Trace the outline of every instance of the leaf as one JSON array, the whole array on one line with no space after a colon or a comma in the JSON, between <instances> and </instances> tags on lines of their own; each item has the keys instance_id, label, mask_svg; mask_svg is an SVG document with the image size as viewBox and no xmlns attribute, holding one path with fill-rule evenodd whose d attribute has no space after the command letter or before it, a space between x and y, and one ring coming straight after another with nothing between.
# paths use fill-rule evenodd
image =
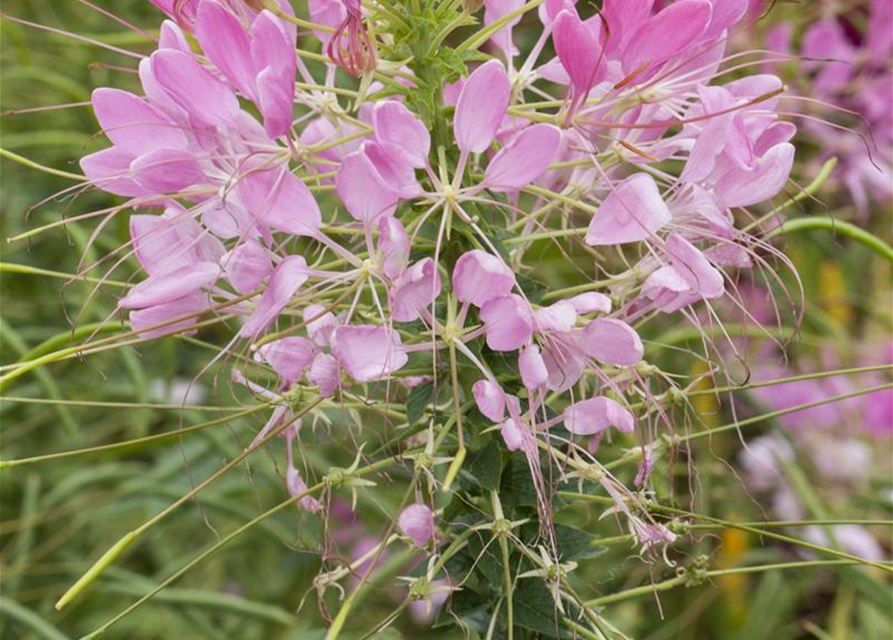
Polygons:
<instances>
[{"instance_id":1,"label":"leaf","mask_svg":"<svg viewBox=\"0 0 893 640\"><path fill-rule=\"evenodd\" d=\"M606 547L595 545L599 537L584 530L560 524L555 524L556 538L561 562L565 562L596 557L607 551Z\"/></svg>"},{"instance_id":2,"label":"leaf","mask_svg":"<svg viewBox=\"0 0 893 640\"><path fill-rule=\"evenodd\" d=\"M468 551L476 562L475 570L483 575L487 583L494 589L498 589L502 583L503 575L503 565L499 543L489 531L481 531L468 539Z\"/></svg>"},{"instance_id":3,"label":"leaf","mask_svg":"<svg viewBox=\"0 0 893 640\"><path fill-rule=\"evenodd\" d=\"M485 447L472 453L466 461L463 471L467 472L482 489L490 491L499 490L502 467L501 448L494 438Z\"/></svg>"},{"instance_id":4,"label":"leaf","mask_svg":"<svg viewBox=\"0 0 893 640\"><path fill-rule=\"evenodd\" d=\"M536 506L537 502L536 490L531 475L531 471L526 458L521 452L514 452L502 475L500 496L504 507L512 509L521 506Z\"/></svg>"},{"instance_id":5,"label":"leaf","mask_svg":"<svg viewBox=\"0 0 893 640\"><path fill-rule=\"evenodd\" d=\"M407 417L407 422L411 426L418 422L423 416L425 410L432 400L434 393L434 389L433 382L428 381L417 385L411 389L406 403Z\"/></svg>"},{"instance_id":6,"label":"leaf","mask_svg":"<svg viewBox=\"0 0 893 640\"><path fill-rule=\"evenodd\" d=\"M557 609L551 593L541 578L529 578L520 581L513 593L513 621L515 626L529 629L550 637L565 638L571 637L570 633L561 628L560 623L561 614Z\"/></svg>"},{"instance_id":7,"label":"leaf","mask_svg":"<svg viewBox=\"0 0 893 640\"><path fill-rule=\"evenodd\" d=\"M486 633L490 617L488 612L493 604L471 590L461 590L453 592L449 600L441 609L432 628L453 627L456 623L457 616L467 628L482 636Z\"/></svg>"}]
</instances>

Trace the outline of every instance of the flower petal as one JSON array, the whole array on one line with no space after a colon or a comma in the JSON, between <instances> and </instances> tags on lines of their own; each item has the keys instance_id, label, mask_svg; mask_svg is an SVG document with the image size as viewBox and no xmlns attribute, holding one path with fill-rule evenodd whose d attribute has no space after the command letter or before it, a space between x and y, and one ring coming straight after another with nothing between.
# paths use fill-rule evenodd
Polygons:
<instances>
[{"instance_id":1,"label":"flower petal","mask_svg":"<svg viewBox=\"0 0 893 640\"><path fill-rule=\"evenodd\" d=\"M526 186L542 174L553 159L561 141L561 134L559 129L553 125L541 123L525 128L494 156L488 166L481 184L496 192L512 189L519 189Z\"/></svg>"},{"instance_id":2,"label":"flower petal","mask_svg":"<svg viewBox=\"0 0 893 640\"><path fill-rule=\"evenodd\" d=\"M105 133L116 146L134 156L138 156L156 148L185 148L189 144L185 134L173 120L144 99L127 92L110 88L98 88L92 94L93 108L97 118Z\"/></svg>"},{"instance_id":3,"label":"flower petal","mask_svg":"<svg viewBox=\"0 0 893 640\"><path fill-rule=\"evenodd\" d=\"M408 360L399 333L386 327L367 325L345 325L337 328L332 335L332 350L338 361L353 379L360 382L365 382L383 379L404 366Z\"/></svg>"},{"instance_id":4,"label":"flower petal","mask_svg":"<svg viewBox=\"0 0 893 640\"><path fill-rule=\"evenodd\" d=\"M307 186L285 167L279 169L259 170L248 170L238 183L235 189L243 203L254 216L264 224L276 230L301 236L316 237L321 223L321 214L318 204Z\"/></svg>"},{"instance_id":5,"label":"flower petal","mask_svg":"<svg viewBox=\"0 0 893 640\"><path fill-rule=\"evenodd\" d=\"M239 335L244 338L249 338L254 336L265 329L276 320L301 285L308 279L307 266L305 259L299 255L290 255L282 260L276 267L254 311L243 326Z\"/></svg>"},{"instance_id":6,"label":"flower petal","mask_svg":"<svg viewBox=\"0 0 893 640\"><path fill-rule=\"evenodd\" d=\"M646 173L637 173L620 182L605 199L592 219L585 239L587 244L594 246L606 246L640 241L648 238L671 220L672 216L659 191L654 179Z\"/></svg>"},{"instance_id":7,"label":"flower petal","mask_svg":"<svg viewBox=\"0 0 893 640\"><path fill-rule=\"evenodd\" d=\"M484 305L480 312L480 318L484 323L488 346L495 351L513 351L528 343L533 333L534 321L529 305L522 297L513 294L491 300Z\"/></svg>"},{"instance_id":8,"label":"flower petal","mask_svg":"<svg viewBox=\"0 0 893 640\"><path fill-rule=\"evenodd\" d=\"M596 397L570 405L564 412L564 424L568 431L576 435L592 435L600 433L612 427L623 433L631 433L635 427L635 420L632 414L619 403L612 399L605 397Z\"/></svg>"},{"instance_id":9,"label":"flower petal","mask_svg":"<svg viewBox=\"0 0 893 640\"><path fill-rule=\"evenodd\" d=\"M608 318L601 318L593 321L584 329L583 348L587 355L608 364L619 366L634 366L642 359L644 351L642 342L635 330L627 324L619 320Z\"/></svg>"},{"instance_id":10,"label":"flower petal","mask_svg":"<svg viewBox=\"0 0 893 640\"><path fill-rule=\"evenodd\" d=\"M515 283L514 274L501 258L480 250L473 250L465 253L458 259L455 265L452 278L453 291L460 302L472 304L480 308L489 301L509 294L513 288Z\"/></svg>"},{"instance_id":11,"label":"flower petal","mask_svg":"<svg viewBox=\"0 0 893 640\"><path fill-rule=\"evenodd\" d=\"M457 102L454 119L454 134L458 146L463 153L479 153L485 150L493 140L505 114L509 103L511 90L509 79L503 64L497 60L492 60L477 68L469 77L463 86Z\"/></svg>"}]
</instances>

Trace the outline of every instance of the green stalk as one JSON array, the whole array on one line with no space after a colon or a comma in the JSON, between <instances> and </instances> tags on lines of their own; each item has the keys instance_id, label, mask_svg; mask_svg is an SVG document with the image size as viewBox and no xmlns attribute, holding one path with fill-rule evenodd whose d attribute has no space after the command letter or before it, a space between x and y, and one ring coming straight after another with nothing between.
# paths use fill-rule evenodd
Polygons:
<instances>
[{"instance_id":1,"label":"green stalk","mask_svg":"<svg viewBox=\"0 0 893 640\"><path fill-rule=\"evenodd\" d=\"M858 562L849 560L824 560L822 561L810 561L792 562L753 566L739 567L729 569L705 571L699 576L705 579L730 575L758 573L769 571L793 569L801 569L830 566L850 566L858 564ZM646 585L622 591L588 601L587 606L598 606L623 601L628 599L669 590L684 584L692 579L692 576L678 576L658 583Z\"/></svg>"},{"instance_id":2,"label":"green stalk","mask_svg":"<svg viewBox=\"0 0 893 640\"><path fill-rule=\"evenodd\" d=\"M893 248L880 238L861 228L851 223L829 217L803 217L789 220L767 234L765 239L770 240L780 235L789 235L804 231L815 230L829 231L851 239L867 247L893 265Z\"/></svg>"}]
</instances>

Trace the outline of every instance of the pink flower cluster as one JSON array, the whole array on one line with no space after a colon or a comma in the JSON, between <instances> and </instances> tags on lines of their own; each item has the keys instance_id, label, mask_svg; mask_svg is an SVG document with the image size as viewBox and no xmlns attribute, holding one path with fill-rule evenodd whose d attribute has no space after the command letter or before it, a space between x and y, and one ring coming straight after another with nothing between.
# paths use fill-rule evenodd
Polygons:
<instances>
[{"instance_id":1,"label":"pink flower cluster","mask_svg":"<svg viewBox=\"0 0 893 640\"><path fill-rule=\"evenodd\" d=\"M402 392L399 385L363 386L397 377L416 358L437 372L448 348L480 374L470 393L481 413L498 426L507 449L523 451L536 474L539 446L557 425L596 444L609 430L646 436L663 413L652 408L637 414L631 405L651 398L640 333L649 321L672 313L697 324L692 307L736 295L731 272L763 263L764 242L739 228L750 207L769 201L783 191L792 167L794 127L775 113L784 85L772 74L729 80L722 69L728 32L745 14L747 0L678 0L655 11L653 0L605 0L602 12L584 20L572 0L548 0L539 6L540 36L523 60L512 41L513 20L492 34L487 47L493 57L437 92L439 122L423 121L409 98L422 84L413 67L382 59L359 1L309 0L310 19L320 27L299 37L318 40L331 61L312 70L295 54L298 35L289 3L224 0L152 0L176 20L163 22L157 49L138 66L144 95L99 88L92 97L96 115L112 146L81 159L82 168L95 187L129 199L131 249L146 276L118 302L142 337L195 331L200 316L233 315L242 322L224 354L241 341L279 377L278 394L299 384L328 399L348 389L359 394ZM594 264L574 288L548 292L549 305L524 290L521 273L542 277L527 250L540 239L584 250ZM426 514L419 509L404 513L400 526L419 546L432 536ZM483 24L493 24L525 5L518 0L487 0ZM495 354L515 366L517 383L496 376L487 362ZM289 460L289 487L298 494L303 483ZM492 232L494 225L513 236L510 250ZM364 79L345 87L338 67ZM195 53L183 30L194 36L201 53ZM557 56L543 55L550 38ZM547 418L546 405L560 409Z\"/></svg>"}]
</instances>

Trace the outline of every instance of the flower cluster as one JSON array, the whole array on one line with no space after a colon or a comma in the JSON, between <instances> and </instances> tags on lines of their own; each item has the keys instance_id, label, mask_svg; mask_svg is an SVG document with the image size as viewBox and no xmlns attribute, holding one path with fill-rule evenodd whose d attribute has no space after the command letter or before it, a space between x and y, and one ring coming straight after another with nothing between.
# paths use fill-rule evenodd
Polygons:
<instances>
[{"instance_id":1,"label":"flower cluster","mask_svg":"<svg viewBox=\"0 0 893 640\"><path fill-rule=\"evenodd\" d=\"M437 482L450 486L463 464L472 405L501 436L503 449L522 453L534 483L544 530L551 503L543 461L558 461L567 478L599 482L643 548L672 541L675 535L637 508L633 494L595 458L601 438L620 437L645 445L674 426L663 405L675 392L673 379L647 362L644 336L671 322L722 323L713 304L724 298L736 301L735 271L767 267L768 247L750 210L782 194L792 169L795 127L776 113L785 88L774 75L725 72L727 34L745 15L747 0L681 0L656 6L653 0L605 0L599 13L571 0L459 2L430 1L361 3L357 0L308 0L308 19L298 18L285 0L152 0L172 18L162 23L157 50L139 62L143 96L105 87L93 93L95 115L112 146L82 158L81 168L95 187L129 199L131 236L120 261L133 254L145 275L117 303L141 338L195 332L206 323L234 320L218 359L233 357L233 379L276 407L253 447L282 432L288 439L288 488L296 498L307 491L291 453L300 437L295 399L401 403L414 385L434 387L416 459L420 469L450 463ZM398 518L401 531L418 547L436 547L436 517L421 497ZM538 251L557 250L578 284L559 290L537 266ZM527 14L539 22L538 39L523 55L512 38L514 26ZM454 45L481 3L484 26ZM453 401L445 427L436 422L438 397ZM635 484L645 488L654 463L645 455ZM304 497L299 504L316 513L323 505ZM438 437L435 428L455 428L455 438ZM248 364L235 357L245 348L252 356Z\"/></svg>"},{"instance_id":2,"label":"flower cluster","mask_svg":"<svg viewBox=\"0 0 893 640\"><path fill-rule=\"evenodd\" d=\"M893 91L893 41L890 36L893 25L893 6L885 0L870 0L852 12L849 7L832 0L824 0L821 7L822 19L808 24L800 35L798 25L792 20L779 23L767 31L765 38L767 48L785 55L797 53L793 43L798 34L801 45L798 51L804 60L798 67L795 81L809 85L809 94L820 102L819 117L810 117L803 122L805 139L813 138L821 148L820 161L835 156L841 165L839 176L845 186L861 220L865 220L871 201L886 206L893 200L893 158L891 154L893 139L893 113L889 97ZM776 62L768 65L775 71L783 65ZM862 137L856 135L844 125L852 126Z\"/></svg>"}]
</instances>

